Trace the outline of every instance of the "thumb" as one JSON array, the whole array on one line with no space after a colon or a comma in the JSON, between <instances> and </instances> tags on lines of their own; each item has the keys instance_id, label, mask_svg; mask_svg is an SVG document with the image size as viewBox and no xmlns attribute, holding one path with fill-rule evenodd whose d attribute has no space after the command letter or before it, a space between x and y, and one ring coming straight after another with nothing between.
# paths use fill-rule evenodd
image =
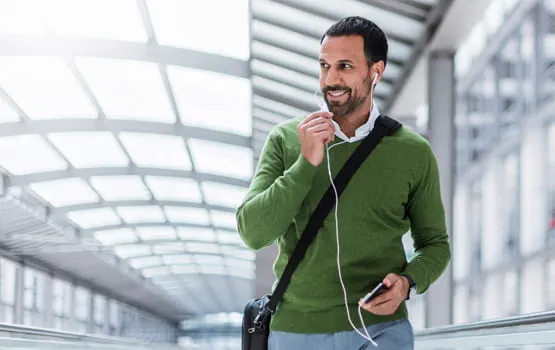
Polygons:
<instances>
[{"instance_id":1,"label":"thumb","mask_svg":"<svg viewBox=\"0 0 555 350\"><path fill-rule=\"evenodd\" d=\"M387 288L389 288L395 283L399 280L399 276L395 274L391 273L384 278L383 283Z\"/></svg>"}]
</instances>

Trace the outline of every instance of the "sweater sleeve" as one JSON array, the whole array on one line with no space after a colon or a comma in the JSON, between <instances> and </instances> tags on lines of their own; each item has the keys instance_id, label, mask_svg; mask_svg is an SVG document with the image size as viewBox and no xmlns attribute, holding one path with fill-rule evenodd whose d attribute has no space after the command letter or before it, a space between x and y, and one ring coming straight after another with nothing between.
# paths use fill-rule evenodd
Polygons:
<instances>
[{"instance_id":1,"label":"sweater sleeve","mask_svg":"<svg viewBox=\"0 0 555 350\"><path fill-rule=\"evenodd\" d=\"M277 132L271 131L262 151L258 165L244 200L237 210L236 215L239 234L247 246L255 251L270 245L278 238L284 234L298 212L303 201L311 188L313 178L317 168L307 161L301 153L293 164L286 170L284 164L284 152L280 136Z\"/></svg>"},{"instance_id":2,"label":"sweater sleeve","mask_svg":"<svg viewBox=\"0 0 555 350\"><path fill-rule=\"evenodd\" d=\"M445 269L451 257L449 240L446 226L444 209L441 197L438 164L430 146L427 142L422 157L419 163L419 171L415 174L416 182L409 196L408 205L408 214L411 224L411 232L414 243L415 255L407 265L403 273L409 276L414 280L418 294L425 292L440 276Z\"/></svg>"}]
</instances>

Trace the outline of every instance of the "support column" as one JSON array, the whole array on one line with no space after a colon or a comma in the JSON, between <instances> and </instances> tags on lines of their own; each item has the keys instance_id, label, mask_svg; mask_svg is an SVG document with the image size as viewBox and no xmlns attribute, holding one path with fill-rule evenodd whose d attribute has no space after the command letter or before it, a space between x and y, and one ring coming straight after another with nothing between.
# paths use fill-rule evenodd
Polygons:
<instances>
[{"instance_id":1,"label":"support column","mask_svg":"<svg viewBox=\"0 0 555 350\"><path fill-rule=\"evenodd\" d=\"M431 53L429 58L428 75L429 132L429 137L433 151L437 159L440 173L440 180L442 195L442 199L445 209L447 227L451 243L453 230L452 219L452 212L454 187L455 157L455 100L454 53L437 51ZM434 327L451 324L453 319L453 281L452 264L450 263L444 273L433 285L426 294L426 327Z\"/></svg>"},{"instance_id":2,"label":"support column","mask_svg":"<svg viewBox=\"0 0 555 350\"><path fill-rule=\"evenodd\" d=\"M108 335L110 335L110 309L111 299L110 297L106 295L105 297L104 312L104 321L103 334Z\"/></svg>"},{"instance_id":3,"label":"support column","mask_svg":"<svg viewBox=\"0 0 555 350\"><path fill-rule=\"evenodd\" d=\"M21 263L17 263L15 270L15 296L14 319L14 324L23 324L24 318L24 286L25 280L24 271L24 267Z\"/></svg>"}]
</instances>

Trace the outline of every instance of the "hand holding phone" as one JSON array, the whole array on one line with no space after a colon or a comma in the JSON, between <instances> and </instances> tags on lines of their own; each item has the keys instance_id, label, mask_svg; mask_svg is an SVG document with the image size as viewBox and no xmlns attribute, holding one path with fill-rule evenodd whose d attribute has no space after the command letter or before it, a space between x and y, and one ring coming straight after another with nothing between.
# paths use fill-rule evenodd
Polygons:
<instances>
[{"instance_id":1,"label":"hand holding phone","mask_svg":"<svg viewBox=\"0 0 555 350\"><path fill-rule=\"evenodd\" d=\"M369 302L377 296L383 293L388 289L383 283L384 282L380 282L374 289L367 294L366 295L362 300L362 304L365 304Z\"/></svg>"}]
</instances>

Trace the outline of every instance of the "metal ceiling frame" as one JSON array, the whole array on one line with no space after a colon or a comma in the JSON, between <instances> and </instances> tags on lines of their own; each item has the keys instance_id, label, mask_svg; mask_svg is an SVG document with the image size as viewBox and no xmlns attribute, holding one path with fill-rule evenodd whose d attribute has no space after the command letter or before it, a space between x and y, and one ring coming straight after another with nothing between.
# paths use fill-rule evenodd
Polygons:
<instances>
[{"instance_id":1,"label":"metal ceiling frame","mask_svg":"<svg viewBox=\"0 0 555 350\"><path fill-rule=\"evenodd\" d=\"M107 167L87 168L79 169L73 168L65 170L41 172L24 175L14 175L9 177L6 181L9 186L26 186L32 183L46 181L73 178L80 178L88 180L93 177L102 176L111 176L134 175L143 178L147 176L164 177L173 177L183 179L193 179L199 182L217 182L240 187L248 187L249 181L226 176L204 173L195 173L194 169L193 171L158 168L153 168L139 167L132 165L124 167ZM152 198L157 198L153 195Z\"/></svg>"},{"instance_id":2,"label":"metal ceiling frame","mask_svg":"<svg viewBox=\"0 0 555 350\"><path fill-rule=\"evenodd\" d=\"M200 139L245 147L249 147L250 137L243 136L221 131L189 126L178 123L173 124L159 123L147 121L129 120L120 120L104 118L96 119L67 119L45 120L33 120L27 117L24 122L2 124L2 128L0 128L0 137L9 136L17 136L31 134L43 136L49 133L62 132L71 132L110 131L116 134L124 132L146 133L176 136L182 137L186 140L191 139ZM14 104L13 104L14 109L23 110Z\"/></svg>"},{"instance_id":3,"label":"metal ceiling frame","mask_svg":"<svg viewBox=\"0 0 555 350\"><path fill-rule=\"evenodd\" d=\"M145 181L145 176L167 176L193 179L198 183L202 202L194 204L193 208L204 208L208 210L220 210L228 212L231 208L209 205L206 200L201 183L207 181L237 186L245 188L249 183L244 180L212 174L199 174L196 170L194 160L189 147L184 147L191 161L191 171L143 168L136 166L118 136L123 132L133 132L179 136L187 146L188 139L200 139L250 148L251 138L226 132L191 126L181 124L180 112L166 68L169 65L193 68L245 78L250 78L250 68L248 62L232 58L190 50L159 45L156 40L154 29L144 0L137 0L137 4L142 21L148 35L148 43L136 43L102 39L51 37L37 41L37 37L0 37L0 56L53 56L62 58L96 112L95 119L71 119L33 120L25 112L5 91L0 89L0 96L21 118L21 122L4 124L0 130L0 137L34 134L40 136L68 166L67 170L36 173L27 175L3 177L6 186L20 186L25 187L35 182L76 177L83 179L102 200L101 196L90 183L91 176L114 175L137 175L151 198L146 201L134 201L146 205L170 203L183 207L190 203L173 201L157 201ZM114 120L107 117L94 93L79 70L74 57L83 56L113 59L127 59L137 61L156 63L176 122L171 124L133 120ZM47 134L55 132L76 132L78 131L109 131L113 136L129 160L128 166L121 168L101 167L89 169L75 169L61 151L47 138ZM113 207L116 202L102 201L98 203L74 205L58 208L51 208L47 210L48 215L59 217L70 225L72 224L65 216L69 211L87 208ZM197 301L201 299L211 301L203 304L218 305L218 308L227 309L227 305L219 302L218 293L204 274L198 278L204 286L202 294L208 293L208 299L195 294ZM216 226L209 214L209 226L171 224L164 212L165 222L149 224L149 226L194 227L212 228L217 235L219 231L229 231L229 229ZM232 300L240 301L242 297L235 295L234 281L227 273L227 287L221 286L230 291ZM93 230L86 229L78 230L77 236L89 238L91 232L110 227L97 227ZM132 228L142 226L123 224L118 227ZM193 257L195 252L182 252ZM164 243L181 241L177 239ZM221 249L219 255L225 257ZM183 289L187 290L187 286L183 284Z\"/></svg>"},{"instance_id":4,"label":"metal ceiling frame","mask_svg":"<svg viewBox=\"0 0 555 350\"><path fill-rule=\"evenodd\" d=\"M91 57L132 60L137 61L159 63L165 66L170 65L197 69L245 78L251 77L248 62L233 58L186 49L159 45L154 41L143 43L127 42L107 39L58 37L50 37L46 41L43 37L9 36L0 36L0 56L20 56Z\"/></svg>"},{"instance_id":5,"label":"metal ceiling frame","mask_svg":"<svg viewBox=\"0 0 555 350\"><path fill-rule=\"evenodd\" d=\"M216 226L212 224L207 225L195 224L175 223L171 223L154 221L152 222L130 223L126 223L111 225L102 225L96 226L93 228L80 229L80 233L82 237L92 236L93 233L97 231L110 230L115 230L124 228L128 228L133 229L143 227L169 227L176 228L180 227L187 228L212 229L216 230L225 231L232 233L235 232L228 228ZM186 242L179 239L176 240L161 240L165 243L180 242ZM141 242L151 242L149 240Z\"/></svg>"}]
</instances>

